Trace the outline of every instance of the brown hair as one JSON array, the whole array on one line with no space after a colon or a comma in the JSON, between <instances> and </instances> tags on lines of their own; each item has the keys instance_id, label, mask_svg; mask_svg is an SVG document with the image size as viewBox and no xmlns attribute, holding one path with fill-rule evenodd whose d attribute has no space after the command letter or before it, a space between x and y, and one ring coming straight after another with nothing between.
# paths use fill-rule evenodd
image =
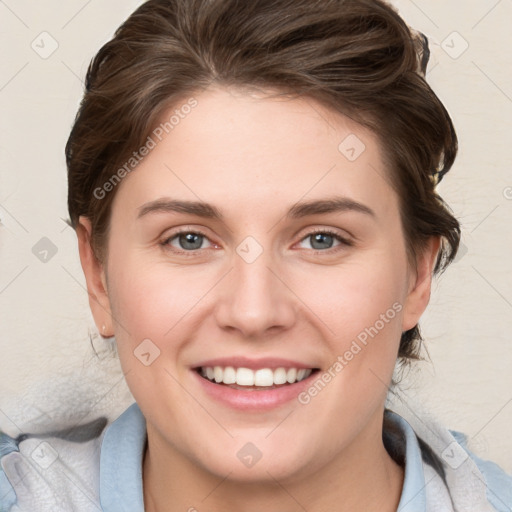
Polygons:
<instances>
[{"instance_id":1,"label":"brown hair","mask_svg":"<svg viewBox=\"0 0 512 512\"><path fill-rule=\"evenodd\" d=\"M80 214L89 217L92 224L91 244L99 261L106 261L110 211L117 186L100 198L95 191L101 189L145 142L165 111L188 96L206 89L211 84L278 91L277 95L308 96L335 111L348 116L374 132L381 143L391 182L399 197L402 223L410 260L414 265L415 257L431 236L441 236L441 245L434 271L439 274L455 257L460 239L460 225L435 190L432 177L441 178L452 167L457 151L457 139L449 114L424 78L429 53L426 38L410 29L393 7L381 0L149 0L137 9L117 30L113 39L103 46L90 64L86 78L86 90L66 147L70 225L76 229ZM422 339L418 325L402 334L399 351L400 363L419 358Z\"/></svg>"}]
</instances>

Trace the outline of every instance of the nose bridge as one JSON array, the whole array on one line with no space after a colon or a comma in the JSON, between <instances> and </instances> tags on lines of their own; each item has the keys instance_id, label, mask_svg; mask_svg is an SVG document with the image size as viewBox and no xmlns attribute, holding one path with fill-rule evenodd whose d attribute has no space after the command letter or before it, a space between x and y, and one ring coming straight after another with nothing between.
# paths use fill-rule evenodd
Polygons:
<instances>
[{"instance_id":1,"label":"nose bridge","mask_svg":"<svg viewBox=\"0 0 512 512\"><path fill-rule=\"evenodd\" d=\"M236 247L236 254L233 254L233 268L225 285L217 309L217 320L220 326L235 328L241 332L244 337L253 337L264 334L269 329L278 327L282 328L289 327L294 322L295 314L292 294L278 276L280 264L272 253L271 248L265 248L252 237L248 237Z\"/></svg>"}]
</instances>

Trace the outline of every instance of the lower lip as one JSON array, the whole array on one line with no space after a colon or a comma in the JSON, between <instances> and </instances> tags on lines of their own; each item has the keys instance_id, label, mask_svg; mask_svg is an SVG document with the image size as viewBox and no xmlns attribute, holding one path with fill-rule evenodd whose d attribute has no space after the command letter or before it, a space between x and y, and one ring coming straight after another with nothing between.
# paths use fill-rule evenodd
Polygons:
<instances>
[{"instance_id":1,"label":"lower lip","mask_svg":"<svg viewBox=\"0 0 512 512\"><path fill-rule=\"evenodd\" d=\"M296 383L280 386L272 389L258 390L257 389L245 390L232 388L228 385L217 384L201 376L196 370L191 370L206 393L213 398L235 409L250 411L259 411L271 409L287 403L298 398L298 395L317 377L318 371L314 371L306 378Z\"/></svg>"}]
</instances>

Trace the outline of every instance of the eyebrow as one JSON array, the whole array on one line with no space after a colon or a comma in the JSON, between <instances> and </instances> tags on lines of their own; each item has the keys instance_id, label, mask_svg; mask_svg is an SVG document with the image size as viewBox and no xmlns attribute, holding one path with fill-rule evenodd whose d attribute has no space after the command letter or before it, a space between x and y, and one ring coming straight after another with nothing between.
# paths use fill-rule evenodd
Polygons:
<instances>
[{"instance_id":1,"label":"eyebrow","mask_svg":"<svg viewBox=\"0 0 512 512\"><path fill-rule=\"evenodd\" d=\"M346 197L335 197L324 199L297 203L290 208L285 216L290 219L296 219L312 215L352 211L365 214L375 218L376 214L372 209L363 204ZM195 215L204 218L214 219L224 222L224 218L219 209L208 203L197 201L191 201L177 200L169 198L161 198L144 204L138 208L139 212L137 216L138 219L152 213L181 213Z\"/></svg>"}]
</instances>

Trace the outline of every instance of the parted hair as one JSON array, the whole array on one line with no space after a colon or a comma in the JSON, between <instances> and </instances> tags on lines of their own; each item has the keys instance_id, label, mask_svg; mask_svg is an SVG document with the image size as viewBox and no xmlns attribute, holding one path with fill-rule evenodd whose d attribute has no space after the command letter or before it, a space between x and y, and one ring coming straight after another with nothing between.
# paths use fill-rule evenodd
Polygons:
<instances>
[{"instance_id":1,"label":"parted hair","mask_svg":"<svg viewBox=\"0 0 512 512\"><path fill-rule=\"evenodd\" d=\"M112 201L121 184L102 196L95 194L146 140L165 112L183 100L214 85L234 87L290 97L306 97L349 117L375 133L380 143L390 183L398 194L402 225L410 263L414 266L417 256L431 237L440 237L441 244L434 270L436 274L442 272L456 255L460 239L460 225L438 193L435 185L451 168L457 154L457 137L449 114L425 79L429 55L428 40L405 23L393 6L381 0L150 0L140 6L117 30L113 38L102 47L90 63L85 80L85 91L65 149L68 174L68 194L69 224L76 229L81 215L88 217L92 225L91 245L99 262L107 259L109 225ZM422 340L419 325L402 333L398 356L401 364L420 358Z\"/></svg>"}]
</instances>

